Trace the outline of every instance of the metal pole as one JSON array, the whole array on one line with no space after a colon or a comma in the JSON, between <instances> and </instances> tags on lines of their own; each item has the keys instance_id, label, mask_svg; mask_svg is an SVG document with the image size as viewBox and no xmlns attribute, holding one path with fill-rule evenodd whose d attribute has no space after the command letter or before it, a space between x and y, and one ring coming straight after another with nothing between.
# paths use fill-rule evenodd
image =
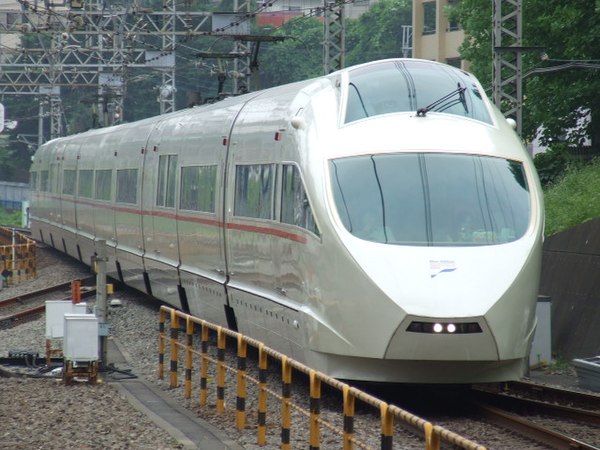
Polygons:
<instances>
[{"instance_id":1,"label":"metal pole","mask_svg":"<svg viewBox=\"0 0 600 450\"><path fill-rule=\"evenodd\" d=\"M107 321L107 304L106 281L106 263L107 261L106 240L100 240L96 242L97 248L96 265L97 269L96 284L96 316L98 317L100 333L100 358L102 366L104 369L108 366L107 351L108 326Z\"/></svg>"}]
</instances>

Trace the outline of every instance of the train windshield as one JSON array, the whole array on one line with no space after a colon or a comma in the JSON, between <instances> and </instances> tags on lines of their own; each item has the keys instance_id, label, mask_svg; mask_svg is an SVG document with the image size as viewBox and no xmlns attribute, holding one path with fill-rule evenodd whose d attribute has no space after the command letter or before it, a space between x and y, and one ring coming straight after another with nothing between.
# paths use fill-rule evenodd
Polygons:
<instances>
[{"instance_id":1,"label":"train windshield","mask_svg":"<svg viewBox=\"0 0 600 450\"><path fill-rule=\"evenodd\" d=\"M388 113L418 111L459 115L492 124L492 122L481 93L475 80L470 74L452 67L419 60L398 60L360 67L349 72L349 79L345 123L351 122L369 117Z\"/></svg>"},{"instance_id":2,"label":"train windshield","mask_svg":"<svg viewBox=\"0 0 600 450\"><path fill-rule=\"evenodd\" d=\"M500 244L514 241L523 236L529 224L530 212L530 196L523 166L520 162L494 157L472 155L429 153L411 153L362 156L336 159L330 162L332 184L336 207L343 224L350 233L361 239L388 244L434 246L475 246Z\"/></svg>"}]
</instances>

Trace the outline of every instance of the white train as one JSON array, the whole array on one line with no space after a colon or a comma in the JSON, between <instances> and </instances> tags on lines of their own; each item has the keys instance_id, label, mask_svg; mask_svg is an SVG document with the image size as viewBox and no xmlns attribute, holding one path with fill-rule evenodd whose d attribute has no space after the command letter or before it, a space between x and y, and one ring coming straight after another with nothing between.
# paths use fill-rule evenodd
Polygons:
<instances>
[{"instance_id":1,"label":"white train","mask_svg":"<svg viewBox=\"0 0 600 450\"><path fill-rule=\"evenodd\" d=\"M265 90L162 116L49 141L36 152L31 171L32 198L31 227L34 237L87 263L93 258L98 240L106 241L109 251L108 274L169 304L251 336L315 368L340 379L420 383L466 383L518 379L525 371L534 329L543 235L543 197L534 166L510 124L490 103L474 76L444 64L414 59L392 59L355 66L319 78Z\"/></svg>"}]
</instances>

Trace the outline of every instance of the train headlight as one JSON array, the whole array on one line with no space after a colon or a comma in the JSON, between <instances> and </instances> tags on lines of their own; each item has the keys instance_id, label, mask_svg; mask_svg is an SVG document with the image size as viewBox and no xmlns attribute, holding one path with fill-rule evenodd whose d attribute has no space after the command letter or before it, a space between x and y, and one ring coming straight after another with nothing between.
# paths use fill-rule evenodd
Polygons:
<instances>
[{"instance_id":1,"label":"train headlight","mask_svg":"<svg viewBox=\"0 0 600 450\"><path fill-rule=\"evenodd\" d=\"M482 333L481 326L476 322L436 322L414 321L409 324L406 330L408 332L417 333L440 334L465 334Z\"/></svg>"}]
</instances>

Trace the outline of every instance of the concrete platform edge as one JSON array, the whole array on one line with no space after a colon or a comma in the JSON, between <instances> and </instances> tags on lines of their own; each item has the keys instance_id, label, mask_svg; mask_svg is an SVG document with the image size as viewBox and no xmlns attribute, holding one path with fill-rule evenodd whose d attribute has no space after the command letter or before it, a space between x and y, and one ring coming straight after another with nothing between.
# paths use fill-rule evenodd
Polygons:
<instances>
[{"instance_id":1,"label":"concrete platform edge","mask_svg":"<svg viewBox=\"0 0 600 450\"><path fill-rule=\"evenodd\" d=\"M141 402L127 386L133 383L140 383L154 395L159 398L172 409L189 420L195 423L209 434L218 439L223 445L223 450L243 450L243 447L238 444L225 435L223 431L198 417L190 411L183 407L151 383L141 378L125 380L106 380L106 382L114 386L130 403L135 408L139 411L145 414L158 426L162 428L181 444L186 449L214 450L201 447L187 436L175 426L165 420ZM125 362L130 361L131 357L127 351L120 344L117 339L111 338L109 341L109 349L112 343L119 354L120 354ZM109 359L109 364L114 362Z\"/></svg>"}]
</instances>

